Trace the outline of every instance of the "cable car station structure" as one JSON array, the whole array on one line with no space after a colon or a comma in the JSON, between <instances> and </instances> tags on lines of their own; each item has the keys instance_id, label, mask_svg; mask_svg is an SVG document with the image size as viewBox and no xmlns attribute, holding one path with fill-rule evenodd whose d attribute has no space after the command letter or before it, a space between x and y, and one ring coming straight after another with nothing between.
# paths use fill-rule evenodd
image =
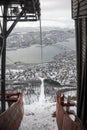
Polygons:
<instances>
[{"instance_id":1,"label":"cable car station structure","mask_svg":"<svg viewBox=\"0 0 87 130\"><path fill-rule=\"evenodd\" d=\"M1 30L0 35L0 47L1 63L1 106L2 112L5 111L5 73L6 57L6 40L9 35L14 28L18 22L22 22L25 21L23 22L30 21L28 22L36 21L40 19L40 5L39 0L7 0L9 1L5 0L0 0L0 32ZM7 28L8 24L8 22L11 22L12 21L11 27Z\"/></svg>"}]
</instances>

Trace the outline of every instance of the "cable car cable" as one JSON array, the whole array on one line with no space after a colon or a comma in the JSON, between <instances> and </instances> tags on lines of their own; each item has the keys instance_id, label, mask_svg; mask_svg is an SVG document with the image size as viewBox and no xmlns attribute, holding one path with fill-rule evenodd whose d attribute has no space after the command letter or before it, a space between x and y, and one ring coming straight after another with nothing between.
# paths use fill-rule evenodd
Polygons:
<instances>
[{"instance_id":1,"label":"cable car cable","mask_svg":"<svg viewBox=\"0 0 87 130\"><path fill-rule=\"evenodd\" d=\"M40 25L40 39L41 51L41 62L43 68L43 50L42 37L42 28L41 19L41 15L40 17L40 23L39 21Z\"/></svg>"}]
</instances>

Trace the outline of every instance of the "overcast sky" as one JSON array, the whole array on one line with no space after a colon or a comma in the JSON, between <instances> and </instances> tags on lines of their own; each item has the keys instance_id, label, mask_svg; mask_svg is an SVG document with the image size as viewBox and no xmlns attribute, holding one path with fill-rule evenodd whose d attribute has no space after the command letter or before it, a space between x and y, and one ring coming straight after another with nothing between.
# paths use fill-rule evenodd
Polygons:
<instances>
[{"instance_id":1,"label":"overcast sky","mask_svg":"<svg viewBox=\"0 0 87 130\"><path fill-rule=\"evenodd\" d=\"M52 26L50 27L55 26L62 27L66 28L64 27L68 27L72 28L73 27L73 23L74 23L71 17L71 0L40 0L41 6L41 12L42 26ZM36 26L36 24L38 25L37 23L33 22L35 23L28 23L24 26L30 25L31 26Z\"/></svg>"},{"instance_id":2,"label":"overcast sky","mask_svg":"<svg viewBox=\"0 0 87 130\"><path fill-rule=\"evenodd\" d=\"M49 26L53 25L54 26L59 26L63 27L72 26L73 21L71 17L71 0L40 0L41 2L42 16L42 20L43 22L41 23L45 24L49 24Z\"/></svg>"},{"instance_id":3,"label":"overcast sky","mask_svg":"<svg viewBox=\"0 0 87 130\"><path fill-rule=\"evenodd\" d=\"M70 8L71 2L71 0L39 0L41 1L41 5L44 11L45 9L45 11L48 10L46 11L59 10L66 10L64 9L69 10L70 10L71 6Z\"/></svg>"}]
</instances>

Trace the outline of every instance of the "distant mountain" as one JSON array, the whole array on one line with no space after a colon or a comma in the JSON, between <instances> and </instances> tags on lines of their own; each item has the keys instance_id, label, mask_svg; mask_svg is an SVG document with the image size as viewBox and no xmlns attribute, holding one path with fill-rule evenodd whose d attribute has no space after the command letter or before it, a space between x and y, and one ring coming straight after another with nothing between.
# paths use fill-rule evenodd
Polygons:
<instances>
[{"instance_id":1,"label":"distant mountain","mask_svg":"<svg viewBox=\"0 0 87 130\"><path fill-rule=\"evenodd\" d=\"M30 28L30 31L29 28L22 28L24 29L19 28L21 29L16 29L16 30L12 32L12 34L8 37L7 42L7 49L10 48L8 49L12 49L16 48L15 49L28 47L35 44L41 44L40 41L40 33L39 29L35 28ZM74 30L67 29L63 29L57 28L59 29L53 28L43 28L42 31L42 44L45 46L55 44L59 42L62 42L68 40L69 38L73 38L75 37L75 33Z\"/></svg>"}]
</instances>

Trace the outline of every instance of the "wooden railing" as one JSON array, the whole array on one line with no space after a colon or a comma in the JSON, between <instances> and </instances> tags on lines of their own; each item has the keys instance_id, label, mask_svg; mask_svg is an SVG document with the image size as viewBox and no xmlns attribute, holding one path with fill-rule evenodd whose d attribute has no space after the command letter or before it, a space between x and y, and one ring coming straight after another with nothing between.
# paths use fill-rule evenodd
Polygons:
<instances>
[{"instance_id":1,"label":"wooden railing","mask_svg":"<svg viewBox=\"0 0 87 130\"><path fill-rule=\"evenodd\" d=\"M0 130L18 130L19 127L22 119L23 117L24 112L23 103L23 97L22 93L19 93L18 96L18 98L12 97L12 95L16 96L18 94L7 94L9 98L6 99L6 101L8 101L11 105L6 111L1 114L0 115Z\"/></svg>"},{"instance_id":2,"label":"wooden railing","mask_svg":"<svg viewBox=\"0 0 87 130\"><path fill-rule=\"evenodd\" d=\"M75 121L72 120L69 116L69 114L73 114L73 113L65 111L63 107L68 106L68 107L76 105L73 103L64 103L64 101L63 97L60 96L62 95L57 95L57 99L56 112L56 119L58 127L58 130L87 130L87 126L82 126L79 122Z\"/></svg>"}]
</instances>

